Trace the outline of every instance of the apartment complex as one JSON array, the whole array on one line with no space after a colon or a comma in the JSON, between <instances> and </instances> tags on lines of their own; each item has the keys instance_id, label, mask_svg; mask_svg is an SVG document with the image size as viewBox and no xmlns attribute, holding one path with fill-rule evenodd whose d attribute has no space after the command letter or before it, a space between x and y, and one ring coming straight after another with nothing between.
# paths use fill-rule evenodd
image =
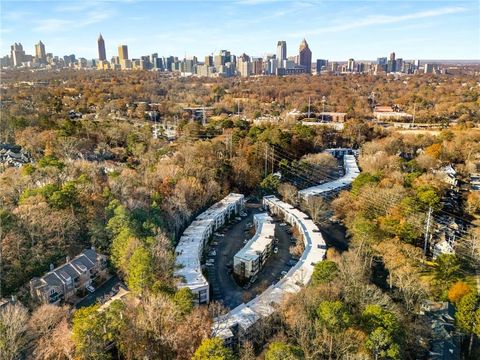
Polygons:
<instances>
[{"instance_id":1,"label":"apartment complex","mask_svg":"<svg viewBox=\"0 0 480 360\"><path fill-rule=\"evenodd\" d=\"M253 328L261 320L273 314L277 306L281 304L286 294L299 292L302 287L308 284L313 273L314 265L324 259L326 251L326 244L318 228L308 216L291 205L280 200L274 196L265 196L262 204L272 213L283 219L298 231L305 245L305 249L300 259L279 282L269 287L262 293L249 302L241 304L226 314L215 319L212 329L213 336L221 337L227 346L233 346L234 342L240 339L250 338Z\"/></svg>"},{"instance_id":2,"label":"apartment complex","mask_svg":"<svg viewBox=\"0 0 480 360\"><path fill-rule=\"evenodd\" d=\"M207 304L209 301L209 284L202 272L201 265L201 259L204 247L214 232L221 227L231 218L240 212L244 206L244 195L232 193L212 206L197 217L183 233L176 248L176 261L174 275L180 279L177 285L180 288L187 287L195 294L195 304Z\"/></svg>"},{"instance_id":3,"label":"apartment complex","mask_svg":"<svg viewBox=\"0 0 480 360\"><path fill-rule=\"evenodd\" d=\"M85 292L86 287L90 285L95 281L100 281L106 278L108 273L107 270L106 256L98 253L93 248L83 250L82 253L71 260L67 256L67 262L59 267L55 268L51 264L51 270L46 274L40 278L33 278L30 282L30 291L32 298L42 303L57 304L68 302L73 303L81 297Z\"/></svg>"},{"instance_id":4,"label":"apartment complex","mask_svg":"<svg viewBox=\"0 0 480 360\"><path fill-rule=\"evenodd\" d=\"M274 241L275 225L272 218L266 213L254 214L253 219L256 231L255 235L250 239L247 243L234 257L234 273L241 279L248 279L256 275L262 268L272 251Z\"/></svg>"}]
</instances>

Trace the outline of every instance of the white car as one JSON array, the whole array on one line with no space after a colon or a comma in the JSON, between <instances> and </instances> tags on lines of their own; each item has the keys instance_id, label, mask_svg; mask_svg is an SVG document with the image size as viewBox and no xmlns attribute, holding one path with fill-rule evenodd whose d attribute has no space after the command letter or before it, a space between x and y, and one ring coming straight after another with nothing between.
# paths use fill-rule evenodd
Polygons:
<instances>
[{"instance_id":1,"label":"white car","mask_svg":"<svg viewBox=\"0 0 480 360\"><path fill-rule=\"evenodd\" d=\"M277 252L278 254L278 247L275 247L273 252L276 254Z\"/></svg>"},{"instance_id":2,"label":"white car","mask_svg":"<svg viewBox=\"0 0 480 360\"><path fill-rule=\"evenodd\" d=\"M95 292L95 288L93 286L89 285L87 286L86 287L86 288L88 292L93 293Z\"/></svg>"},{"instance_id":3,"label":"white car","mask_svg":"<svg viewBox=\"0 0 480 360\"><path fill-rule=\"evenodd\" d=\"M280 223L280 226L284 226L288 225L284 222Z\"/></svg>"},{"instance_id":4,"label":"white car","mask_svg":"<svg viewBox=\"0 0 480 360\"><path fill-rule=\"evenodd\" d=\"M224 237L225 235L221 233L217 233L219 232L215 233L214 234L214 235L220 237Z\"/></svg>"},{"instance_id":5,"label":"white car","mask_svg":"<svg viewBox=\"0 0 480 360\"><path fill-rule=\"evenodd\" d=\"M213 267L215 265L212 263L206 263L205 265L209 267Z\"/></svg>"}]
</instances>

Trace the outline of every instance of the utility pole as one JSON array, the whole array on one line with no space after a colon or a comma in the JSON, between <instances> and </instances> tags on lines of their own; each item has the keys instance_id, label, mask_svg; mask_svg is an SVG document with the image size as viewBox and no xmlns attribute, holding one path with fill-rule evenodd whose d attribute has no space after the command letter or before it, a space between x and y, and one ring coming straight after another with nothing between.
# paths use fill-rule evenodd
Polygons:
<instances>
[{"instance_id":1,"label":"utility pole","mask_svg":"<svg viewBox=\"0 0 480 360\"><path fill-rule=\"evenodd\" d=\"M311 100L309 96L308 109L308 119L310 118L311 110Z\"/></svg>"},{"instance_id":2,"label":"utility pole","mask_svg":"<svg viewBox=\"0 0 480 360\"><path fill-rule=\"evenodd\" d=\"M412 126L415 122L416 112L416 101L414 104L413 118L412 121Z\"/></svg>"},{"instance_id":3,"label":"utility pole","mask_svg":"<svg viewBox=\"0 0 480 360\"><path fill-rule=\"evenodd\" d=\"M275 149L276 148L272 147L271 158L272 169L271 172L273 175L274 171L274 161Z\"/></svg>"},{"instance_id":4,"label":"utility pole","mask_svg":"<svg viewBox=\"0 0 480 360\"><path fill-rule=\"evenodd\" d=\"M326 97L324 95L322 98L323 111L322 109L322 119L321 117L322 122L324 121L325 105L326 101Z\"/></svg>"},{"instance_id":5,"label":"utility pole","mask_svg":"<svg viewBox=\"0 0 480 360\"><path fill-rule=\"evenodd\" d=\"M430 231L430 225L432 212L432 208L430 205L428 212L426 226L425 232L424 249L424 255L426 256L428 245L429 235Z\"/></svg>"},{"instance_id":6,"label":"utility pole","mask_svg":"<svg viewBox=\"0 0 480 360\"><path fill-rule=\"evenodd\" d=\"M265 151L265 160L264 158L265 162L264 175L265 179L267 177L268 169L268 144L266 144Z\"/></svg>"}]
</instances>

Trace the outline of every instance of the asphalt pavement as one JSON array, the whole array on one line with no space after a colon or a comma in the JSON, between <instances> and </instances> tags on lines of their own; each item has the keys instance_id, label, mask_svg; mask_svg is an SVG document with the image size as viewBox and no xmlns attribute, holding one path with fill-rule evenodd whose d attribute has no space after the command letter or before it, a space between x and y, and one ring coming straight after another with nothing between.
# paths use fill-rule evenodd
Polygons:
<instances>
[{"instance_id":1,"label":"asphalt pavement","mask_svg":"<svg viewBox=\"0 0 480 360\"><path fill-rule=\"evenodd\" d=\"M207 256L207 258L215 258L214 266L205 266L205 272L209 280L211 291L211 300L222 302L224 306L231 309L244 302L247 302L262 292L269 286L279 280L281 272L289 269L288 262L292 259L289 250L291 236L288 232L288 226L281 226L278 221L274 235L278 240L278 254L272 253L266 263L257 276L257 281L247 290L236 283L232 275L228 270L228 264L233 265L233 257L244 245L244 239L250 239L253 235L255 231L245 232L247 223L253 223L253 215L260 212L260 208L261 204L253 204L247 203L246 208L248 216L239 221L227 226L220 230L220 233L224 233L224 236L214 236L207 253L212 250L216 251L216 256Z\"/></svg>"}]
</instances>

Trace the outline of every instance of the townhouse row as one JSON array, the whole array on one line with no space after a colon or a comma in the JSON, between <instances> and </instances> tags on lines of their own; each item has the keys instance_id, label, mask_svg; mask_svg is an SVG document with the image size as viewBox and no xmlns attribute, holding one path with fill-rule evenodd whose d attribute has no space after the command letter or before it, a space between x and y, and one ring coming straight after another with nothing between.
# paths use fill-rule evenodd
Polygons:
<instances>
[{"instance_id":1,"label":"townhouse row","mask_svg":"<svg viewBox=\"0 0 480 360\"><path fill-rule=\"evenodd\" d=\"M220 228L232 217L240 213L244 206L244 195L240 194L232 193L213 205L197 217L183 233L176 248L176 259L174 275L180 279L177 285L180 288L187 287L195 294L195 304L207 304L209 301L209 284L202 272L201 264L201 260L204 247L215 231Z\"/></svg>"}]
</instances>

